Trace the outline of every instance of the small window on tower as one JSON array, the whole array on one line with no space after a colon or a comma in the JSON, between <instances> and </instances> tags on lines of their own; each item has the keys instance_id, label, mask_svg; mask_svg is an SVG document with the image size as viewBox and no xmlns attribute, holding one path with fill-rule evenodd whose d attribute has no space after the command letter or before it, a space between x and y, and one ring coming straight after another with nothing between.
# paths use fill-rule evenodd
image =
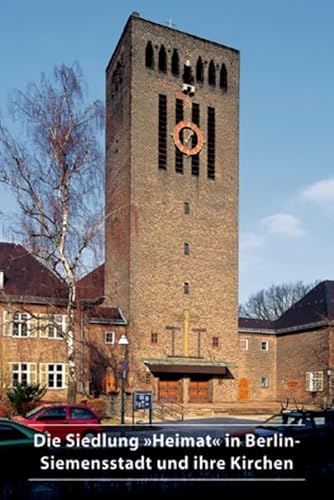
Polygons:
<instances>
[{"instance_id":1,"label":"small window on tower","mask_svg":"<svg viewBox=\"0 0 334 500\"><path fill-rule=\"evenodd\" d=\"M209 64L208 75L208 79L209 85L215 86L216 84L216 71L214 63L212 59Z\"/></svg>"},{"instance_id":2,"label":"small window on tower","mask_svg":"<svg viewBox=\"0 0 334 500\"><path fill-rule=\"evenodd\" d=\"M183 79L183 83L192 85L194 81L192 70L190 63L191 62L187 60L185 65L184 66Z\"/></svg>"},{"instance_id":3,"label":"small window on tower","mask_svg":"<svg viewBox=\"0 0 334 500\"><path fill-rule=\"evenodd\" d=\"M190 247L189 243L185 242L184 245L184 255L190 255Z\"/></svg>"},{"instance_id":4,"label":"small window on tower","mask_svg":"<svg viewBox=\"0 0 334 500\"><path fill-rule=\"evenodd\" d=\"M184 282L183 288L184 292L184 294L189 294L190 289L189 282Z\"/></svg>"},{"instance_id":5,"label":"small window on tower","mask_svg":"<svg viewBox=\"0 0 334 500\"><path fill-rule=\"evenodd\" d=\"M179 69L179 57L178 52L175 48L172 55L172 63L171 67L172 71L172 74L176 76L179 75L180 70Z\"/></svg>"},{"instance_id":6,"label":"small window on tower","mask_svg":"<svg viewBox=\"0 0 334 500\"><path fill-rule=\"evenodd\" d=\"M147 44L145 54L145 66L152 69L154 68L154 55L152 43L149 41Z\"/></svg>"},{"instance_id":7,"label":"small window on tower","mask_svg":"<svg viewBox=\"0 0 334 500\"><path fill-rule=\"evenodd\" d=\"M167 56L166 51L164 46L162 45L159 51L159 70L165 72L167 71Z\"/></svg>"},{"instance_id":8,"label":"small window on tower","mask_svg":"<svg viewBox=\"0 0 334 500\"><path fill-rule=\"evenodd\" d=\"M212 339L212 346L216 348L219 347L219 337L214 336Z\"/></svg>"},{"instance_id":9,"label":"small window on tower","mask_svg":"<svg viewBox=\"0 0 334 500\"><path fill-rule=\"evenodd\" d=\"M225 64L222 64L220 72L220 87L223 91L227 91L228 86L227 73L227 72Z\"/></svg>"},{"instance_id":10,"label":"small window on tower","mask_svg":"<svg viewBox=\"0 0 334 500\"><path fill-rule=\"evenodd\" d=\"M184 214L188 215L190 212L190 206L189 202L184 202Z\"/></svg>"},{"instance_id":11,"label":"small window on tower","mask_svg":"<svg viewBox=\"0 0 334 500\"><path fill-rule=\"evenodd\" d=\"M196 78L197 82L203 82L204 80L204 70L203 63L201 57L199 57L197 61L196 68Z\"/></svg>"},{"instance_id":12,"label":"small window on tower","mask_svg":"<svg viewBox=\"0 0 334 500\"><path fill-rule=\"evenodd\" d=\"M153 344L157 344L158 342L158 334L153 332L151 334L151 343Z\"/></svg>"}]
</instances>

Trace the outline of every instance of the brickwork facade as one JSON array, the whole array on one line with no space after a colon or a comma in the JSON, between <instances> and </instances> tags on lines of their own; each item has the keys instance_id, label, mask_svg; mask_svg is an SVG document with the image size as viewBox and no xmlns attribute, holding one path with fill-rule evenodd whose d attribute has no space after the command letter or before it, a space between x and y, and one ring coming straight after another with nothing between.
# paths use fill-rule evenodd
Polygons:
<instances>
[{"instance_id":1,"label":"brickwork facade","mask_svg":"<svg viewBox=\"0 0 334 500\"><path fill-rule=\"evenodd\" d=\"M239 335L239 364L238 401L276 401L276 396L277 353L277 340L276 336L270 333L248 333L240 330Z\"/></svg>"},{"instance_id":2,"label":"brickwork facade","mask_svg":"<svg viewBox=\"0 0 334 500\"><path fill-rule=\"evenodd\" d=\"M106 221L105 282L106 294L112 305L121 308L128 321L131 386L150 388L154 377L166 378L168 369L155 369L153 374L145 361L151 359L169 360L172 366L173 358L183 359L185 364L190 360L222 361L231 366L216 377L209 373L204 374L209 386L209 401L235 400L236 382L237 340L238 142L239 82L239 55L236 50L131 16L107 69L106 194ZM182 155L183 172L175 170L176 147L172 136L177 121L175 108L177 101L183 112L183 120L192 122L194 106L198 110L200 130L206 140L199 155L198 172L194 171L192 155ZM166 165L159 165L159 100L161 95L164 99L166 110ZM214 179L208 175L209 152L208 109L214 110L213 152L215 165ZM210 368L197 368L186 377L181 371L172 376L178 380L180 400L186 401L186 383ZM181 92L189 67L193 75L194 95ZM198 60L203 62L203 81L195 80ZM216 76L216 85L207 81L210 61ZM152 48L152 65L144 61L148 43ZM227 69L227 89L219 80L223 67ZM172 70L172 60L177 52L179 74Z\"/></svg>"}]
</instances>

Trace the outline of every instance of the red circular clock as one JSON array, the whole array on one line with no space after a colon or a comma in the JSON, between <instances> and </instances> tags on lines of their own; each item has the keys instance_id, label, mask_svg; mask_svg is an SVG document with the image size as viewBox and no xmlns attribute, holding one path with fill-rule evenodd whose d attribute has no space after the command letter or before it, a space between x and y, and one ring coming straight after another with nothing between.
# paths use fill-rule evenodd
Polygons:
<instances>
[{"instance_id":1,"label":"red circular clock","mask_svg":"<svg viewBox=\"0 0 334 500\"><path fill-rule=\"evenodd\" d=\"M198 154L201 150L204 142L203 135L199 127L194 123L190 121L180 121L174 128L173 136L174 142L177 148L184 154L190 156ZM195 138L195 140L192 139Z\"/></svg>"}]
</instances>

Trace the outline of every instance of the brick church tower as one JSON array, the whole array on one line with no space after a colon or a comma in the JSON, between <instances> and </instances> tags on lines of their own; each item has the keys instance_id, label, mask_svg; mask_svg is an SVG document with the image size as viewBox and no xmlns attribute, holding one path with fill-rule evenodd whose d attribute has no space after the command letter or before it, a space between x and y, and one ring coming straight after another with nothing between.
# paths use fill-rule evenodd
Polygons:
<instances>
[{"instance_id":1,"label":"brick church tower","mask_svg":"<svg viewBox=\"0 0 334 500\"><path fill-rule=\"evenodd\" d=\"M236 399L237 356L238 208L239 51L145 20L135 13L129 19L107 68L106 78L107 112L106 137L106 211L105 290L110 304L121 309L128 323L129 387L133 390L154 390L155 397L187 403L231 401Z\"/></svg>"}]
</instances>

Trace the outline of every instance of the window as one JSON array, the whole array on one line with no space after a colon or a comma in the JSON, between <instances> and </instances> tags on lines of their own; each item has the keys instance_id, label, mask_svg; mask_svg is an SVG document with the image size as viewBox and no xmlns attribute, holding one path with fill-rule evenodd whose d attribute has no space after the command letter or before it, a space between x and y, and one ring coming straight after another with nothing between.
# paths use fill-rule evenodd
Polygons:
<instances>
[{"instance_id":1,"label":"window","mask_svg":"<svg viewBox=\"0 0 334 500\"><path fill-rule=\"evenodd\" d=\"M0 429L0 442L4 441L25 440L28 442L29 439L27 435L23 432L9 425L2 422Z\"/></svg>"},{"instance_id":2,"label":"window","mask_svg":"<svg viewBox=\"0 0 334 500\"><path fill-rule=\"evenodd\" d=\"M13 315L12 332L12 336L19 337L27 337L28 335L28 318L29 318L27 313L14 313Z\"/></svg>"},{"instance_id":3,"label":"window","mask_svg":"<svg viewBox=\"0 0 334 500\"><path fill-rule=\"evenodd\" d=\"M192 155L191 158L191 171L192 175L197 176L199 175L199 159L200 157L199 152L198 154ZM196 124L198 126L200 126L200 108L198 103L193 103L192 106L192 122ZM192 137L192 147L195 147L197 144L197 137L195 133Z\"/></svg>"},{"instance_id":4,"label":"window","mask_svg":"<svg viewBox=\"0 0 334 500\"><path fill-rule=\"evenodd\" d=\"M40 381L41 385L46 385L50 389L61 389L66 387L66 382L65 384L66 376L66 365L62 363L49 364L47 363L40 363Z\"/></svg>"},{"instance_id":5,"label":"window","mask_svg":"<svg viewBox=\"0 0 334 500\"><path fill-rule=\"evenodd\" d=\"M145 377L145 382L146 384L150 384L151 382L151 374L148 370L148 372L146 372Z\"/></svg>"},{"instance_id":6,"label":"window","mask_svg":"<svg viewBox=\"0 0 334 500\"><path fill-rule=\"evenodd\" d=\"M248 351L248 339L240 339L239 344L240 351Z\"/></svg>"},{"instance_id":7,"label":"window","mask_svg":"<svg viewBox=\"0 0 334 500\"><path fill-rule=\"evenodd\" d=\"M323 391L323 372L321 371L315 371L313 372L306 372L306 391L314 392Z\"/></svg>"},{"instance_id":8,"label":"window","mask_svg":"<svg viewBox=\"0 0 334 500\"><path fill-rule=\"evenodd\" d=\"M165 72L167 71L167 57L165 47L162 45L159 51L159 70Z\"/></svg>"},{"instance_id":9,"label":"window","mask_svg":"<svg viewBox=\"0 0 334 500\"><path fill-rule=\"evenodd\" d=\"M63 337L63 333L65 329L64 326L64 319L65 319L63 315L54 315L52 319L52 324L49 324L47 328L47 337L49 338L53 338L62 339Z\"/></svg>"},{"instance_id":10,"label":"window","mask_svg":"<svg viewBox=\"0 0 334 500\"><path fill-rule=\"evenodd\" d=\"M53 407L55 408L50 408L48 409L39 416L38 416L36 420L39 421L51 421L62 420L66 420L66 409L63 407Z\"/></svg>"},{"instance_id":11,"label":"window","mask_svg":"<svg viewBox=\"0 0 334 500\"><path fill-rule=\"evenodd\" d=\"M159 168L166 169L167 165L167 96L160 93L159 98L159 109L158 142L158 146L159 150L158 157L158 162Z\"/></svg>"},{"instance_id":12,"label":"window","mask_svg":"<svg viewBox=\"0 0 334 500\"><path fill-rule=\"evenodd\" d=\"M96 420L96 416L88 409L82 408L70 408L70 419L76 420L81 419L92 419Z\"/></svg>"},{"instance_id":13,"label":"window","mask_svg":"<svg viewBox=\"0 0 334 500\"><path fill-rule=\"evenodd\" d=\"M105 339L105 344L114 344L115 340L115 333L112 331L106 331L104 335Z\"/></svg>"},{"instance_id":14,"label":"window","mask_svg":"<svg viewBox=\"0 0 334 500\"><path fill-rule=\"evenodd\" d=\"M27 363L22 362L18 363L9 363L10 367L11 377L11 386L14 386L18 384L29 384L37 382L37 367L36 363Z\"/></svg>"},{"instance_id":15,"label":"window","mask_svg":"<svg viewBox=\"0 0 334 500\"><path fill-rule=\"evenodd\" d=\"M269 342L267 341L261 341L260 344L260 350L263 351L268 351L269 349Z\"/></svg>"},{"instance_id":16,"label":"window","mask_svg":"<svg viewBox=\"0 0 334 500\"><path fill-rule=\"evenodd\" d=\"M222 64L220 72L220 87L223 91L227 91L228 84L227 77L227 72L225 64Z\"/></svg>"},{"instance_id":17,"label":"window","mask_svg":"<svg viewBox=\"0 0 334 500\"><path fill-rule=\"evenodd\" d=\"M183 105L183 100L181 99L176 99L175 104L175 123L177 124L181 121L182 121L184 116ZM175 146L175 171L183 174L183 155L181 151ZM183 138L183 131L181 131L180 134L181 142Z\"/></svg>"},{"instance_id":18,"label":"window","mask_svg":"<svg viewBox=\"0 0 334 500\"><path fill-rule=\"evenodd\" d=\"M184 66L183 79L183 83L192 85L194 81L192 70L191 66L189 61L186 61L186 63Z\"/></svg>"},{"instance_id":19,"label":"window","mask_svg":"<svg viewBox=\"0 0 334 500\"><path fill-rule=\"evenodd\" d=\"M183 286L184 294L189 294L190 289L189 282L184 282Z\"/></svg>"},{"instance_id":20,"label":"window","mask_svg":"<svg viewBox=\"0 0 334 500\"><path fill-rule=\"evenodd\" d=\"M215 86L216 84L216 74L215 65L212 59L209 64L208 75L208 79L209 85Z\"/></svg>"},{"instance_id":21,"label":"window","mask_svg":"<svg viewBox=\"0 0 334 500\"><path fill-rule=\"evenodd\" d=\"M188 215L190 212L190 206L189 202L184 202L184 214Z\"/></svg>"},{"instance_id":22,"label":"window","mask_svg":"<svg viewBox=\"0 0 334 500\"><path fill-rule=\"evenodd\" d=\"M196 64L196 78L197 82L203 82L204 80L204 74L203 63L201 57L199 57Z\"/></svg>"},{"instance_id":23,"label":"window","mask_svg":"<svg viewBox=\"0 0 334 500\"><path fill-rule=\"evenodd\" d=\"M212 346L216 348L219 347L219 337L214 336L212 339Z\"/></svg>"},{"instance_id":24,"label":"window","mask_svg":"<svg viewBox=\"0 0 334 500\"><path fill-rule=\"evenodd\" d=\"M151 343L153 344L157 344L158 342L158 334L153 332L151 334Z\"/></svg>"},{"instance_id":25,"label":"window","mask_svg":"<svg viewBox=\"0 0 334 500\"><path fill-rule=\"evenodd\" d=\"M185 242L184 245L184 255L190 255L190 247L189 243Z\"/></svg>"},{"instance_id":26,"label":"window","mask_svg":"<svg viewBox=\"0 0 334 500\"><path fill-rule=\"evenodd\" d=\"M208 178L213 179L215 178L215 109L211 107L208 107L208 113L207 117L208 121L207 142L207 174Z\"/></svg>"},{"instance_id":27,"label":"window","mask_svg":"<svg viewBox=\"0 0 334 500\"><path fill-rule=\"evenodd\" d=\"M172 74L176 76L179 75L179 59L178 52L175 48L172 55L172 61L171 66Z\"/></svg>"},{"instance_id":28,"label":"window","mask_svg":"<svg viewBox=\"0 0 334 500\"><path fill-rule=\"evenodd\" d=\"M263 376L262 378L261 376L260 383L260 387L263 388L268 388L269 386L269 378L267 376Z\"/></svg>"},{"instance_id":29,"label":"window","mask_svg":"<svg viewBox=\"0 0 334 500\"><path fill-rule=\"evenodd\" d=\"M145 66L152 69L154 68L154 55L152 43L149 41L147 44L145 54Z\"/></svg>"}]
</instances>

